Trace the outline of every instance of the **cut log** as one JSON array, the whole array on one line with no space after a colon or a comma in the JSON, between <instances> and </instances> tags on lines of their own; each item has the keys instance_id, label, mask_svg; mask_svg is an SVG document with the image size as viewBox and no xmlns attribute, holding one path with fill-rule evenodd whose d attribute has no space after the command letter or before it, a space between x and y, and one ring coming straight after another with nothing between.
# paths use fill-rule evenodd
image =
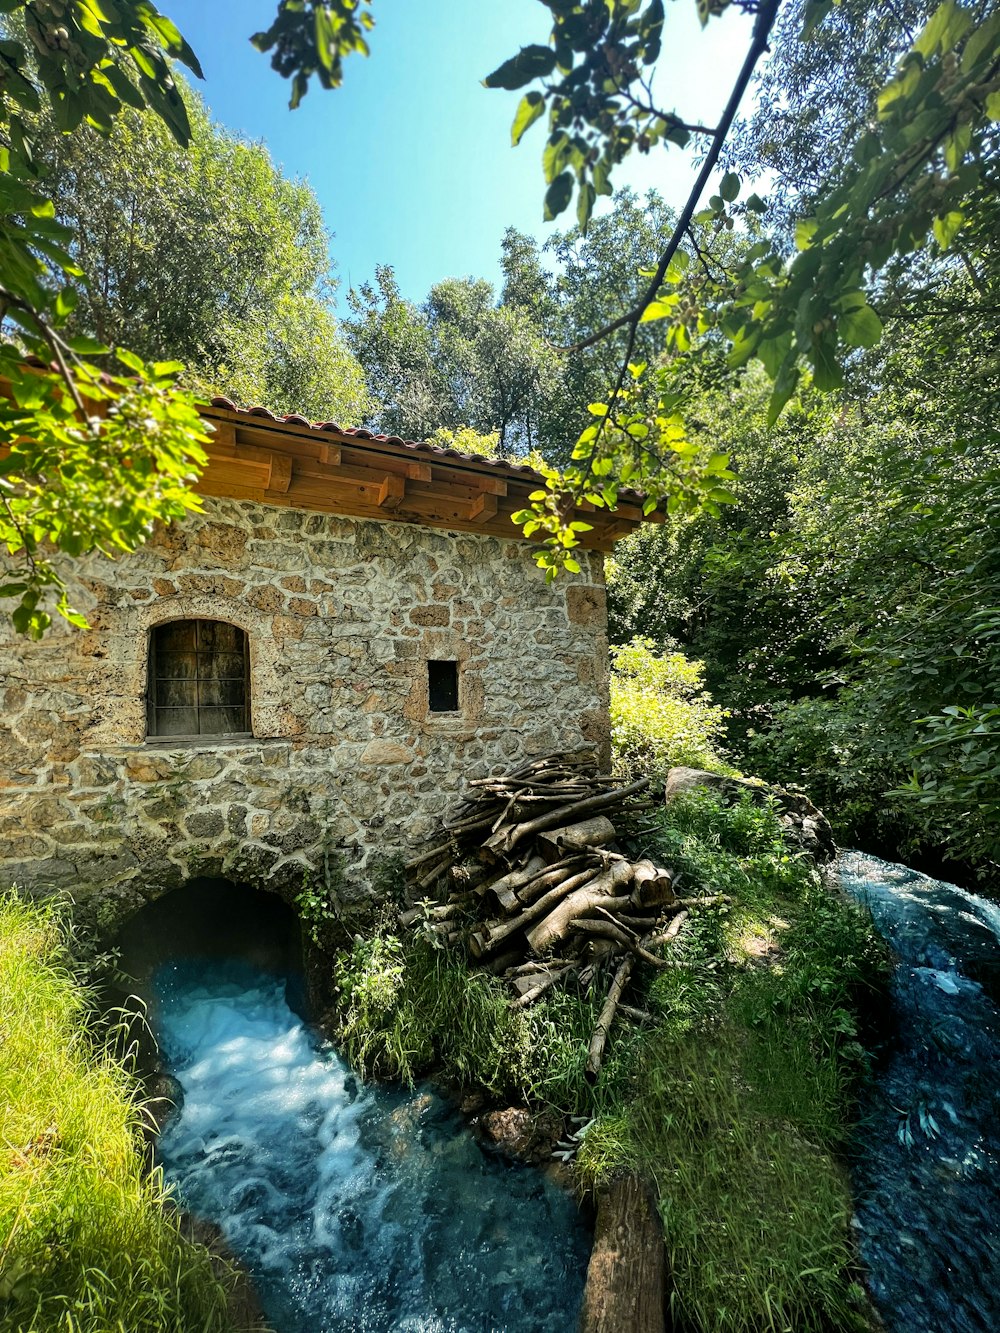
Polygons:
<instances>
[{"instance_id":1,"label":"cut log","mask_svg":"<svg viewBox=\"0 0 1000 1333\"><path fill-rule=\"evenodd\" d=\"M579 919L570 923L570 929L577 933L585 934L610 941L614 944L629 950L638 959L657 968L663 968L668 965L665 961L650 953L631 932L626 931L611 920L599 920Z\"/></svg>"},{"instance_id":2,"label":"cut log","mask_svg":"<svg viewBox=\"0 0 1000 1333\"><path fill-rule=\"evenodd\" d=\"M576 969L569 967L540 976L537 984L531 989L525 992L512 1002L510 1007L514 1010L519 1010L527 1007L534 1003L550 989Z\"/></svg>"},{"instance_id":3,"label":"cut log","mask_svg":"<svg viewBox=\"0 0 1000 1333\"><path fill-rule=\"evenodd\" d=\"M594 1244L588 1270L579 1328L583 1333L666 1333L667 1265L660 1220L642 1182L635 1175L615 1180L599 1197Z\"/></svg>"},{"instance_id":4,"label":"cut log","mask_svg":"<svg viewBox=\"0 0 1000 1333\"><path fill-rule=\"evenodd\" d=\"M647 859L636 862L634 874L633 904L637 907L649 907L669 904L676 900L673 888L673 876L670 872L657 866Z\"/></svg>"},{"instance_id":5,"label":"cut log","mask_svg":"<svg viewBox=\"0 0 1000 1333\"><path fill-rule=\"evenodd\" d=\"M458 914L462 907L461 903L450 903L439 906L420 906L402 911L399 915L400 924L406 927L412 926L422 919L432 922L440 922L449 920Z\"/></svg>"},{"instance_id":6,"label":"cut log","mask_svg":"<svg viewBox=\"0 0 1000 1333\"><path fill-rule=\"evenodd\" d=\"M622 1014L640 1023L651 1023L655 1021L654 1015L646 1010L642 1010L626 1004L620 1001L618 1008L618 1013Z\"/></svg>"},{"instance_id":7,"label":"cut log","mask_svg":"<svg viewBox=\"0 0 1000 1333\"><path fill-rule=\"evenodd\" d=\"M586 858L581 857L562 862L517 891L516 896L521 906L527 906L544 892L558 884L565 885L566 893L593 878L598 871L596 867L586 864Z\"/></svg>"},{"instance_id":8,"label":"cut log","mask_svg":"<svg viewBox=\"0 0 1000 1333\"><path fill-rule=\"evenodd\" d=\"M494 895L502 908L507 911L517 911L520 905L514 891L534 879L540 872L544 872L547 862L540 856L536 855L531 857L524 867L510 872L499 879L485 886L484 892Z\"/></svg>"},{"instance_id":9,"label":"cut log","mask_svg":"<svg viewBox=\"0 0 1000 1333\"><path fill-rule=\"evenodd\" d=\"M450 852L444 859L432 866L430 870L418 877L416 883L419 888L426 889L447 872L451 863L452 855Z\"/></svg>"},{"instance_id":10,"label":"cut log","mask_svg":"<svg viewBox=\"0 0 1000 1333\"><path fill-rule=\"evenodd\" d=\"M538 848L548 862L554 862L565 856L571 851L604 845L614 840L616 836L616 829L606 815L598 815L589 819L542 833L537 839Z\"/></svg>"},{"instance_id":11,"label":"cut log","mask_svg":"<svg viewBox=\"0 0 1000 1333\"><path fill-rule=\"evenodd\" d=\"M630 955L623 960L616 973L600 1015L589 1046L585 1077L591 1082L596 1082L599 1075L608 1034L614 1019L616 1010L629 979L634 963L634 958Z\"/></svg>"},{"instance_id":12,"label":"cut log","mask_svg":"<svg viewBox=\"0 0 1000 1333\"><path fill-rule=\"evenodd\" d=\"M665 931L650 938L645 942L648 947L657 947L672 942L677 936L689 915L689 911L683 910L675 916Z\"/></svg>"},{"instance_id":13,"label":"cut log","mask_svg":"<svg viewBox=\"0 0 1000 1333\"><path fill-rule=\"evenodd\" d=\"M558 885L517 916L506 921L487 923L478 931L470 936L470 949L476 957L482 957L494 951L505 940L544 915L562 899L568 891L564 885Z\"/></svg>"},{"instance_id":14,"label":"cut log","mask_svg":"<svg viewBox=\"0 0 1000 1333\"><path fill-rule=\"evenodd\" d=\"M541 955L566 937L571 922L592 912L604 899L614 896L614 890L631 881L632 867L626 860L614 863L605 871L564 898L528 935L529 948L537 955ZM530 909L534 913L539 905L546 902L548 894Z\"/></svg>"},{"instance_id":15,"label":"cut log","mask_svg":"<svg viewBox=\"0 0 1000 1333\"><path fill-rule=\"evenodd\" d=\"M619 804L630 796L644 790L649 784L649 778L644 778L621 789L603 792L574 803L568 804L509 829L501 829L486 840L483 851L492 856L509 855L520 842L535 834L576 821L586 816L604 811Z\"/></svg>"},{"instance_id":16,"label":"cut log","mask_svg":"<svg viewBox=\"0 0 1000 1333\"><path fill-rule=\"evenodd\" d=\"M450 841L437 845L405 863L405 870L413 870L433 859L441 859L444 854L454 854L454 842Z\"/></svg>"}]
</instances>

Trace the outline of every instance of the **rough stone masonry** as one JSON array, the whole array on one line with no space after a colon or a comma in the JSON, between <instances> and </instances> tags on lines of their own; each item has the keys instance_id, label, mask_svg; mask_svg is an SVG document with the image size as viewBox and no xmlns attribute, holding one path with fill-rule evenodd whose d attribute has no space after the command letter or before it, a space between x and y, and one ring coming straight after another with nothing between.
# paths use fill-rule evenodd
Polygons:
<instances>
[{"instance_id":1,"label":"rough stone masonry","mask_svg":"<svg viewBox=\"0 0 1000 1333\"><path fill-rule=\"evenodd\" d=\"M209 498L203 513L158 532L143 549L114 561L96 556L74 562L71 592L92 625L86 633L59 623L37 644L0 625L0 881L38 890L67 889L108 934L140 905L194 877L221 877L294 897L307 877L321 886L343 870L346 896L370 892L379 857L408 852L430 834L463 781L505 769L532 755L593 745L608 757L607 652L603 556L596 550L581 553L582 572L547 585L526 543L492 536L270 507L248 500ZM248 634L251 735L180 742L146 737L147 664L151 629L167 621L199 618L229 622ZM429 711L427 661L456 660L461 706L455 713Z\"/></svg>"}]
</instances>

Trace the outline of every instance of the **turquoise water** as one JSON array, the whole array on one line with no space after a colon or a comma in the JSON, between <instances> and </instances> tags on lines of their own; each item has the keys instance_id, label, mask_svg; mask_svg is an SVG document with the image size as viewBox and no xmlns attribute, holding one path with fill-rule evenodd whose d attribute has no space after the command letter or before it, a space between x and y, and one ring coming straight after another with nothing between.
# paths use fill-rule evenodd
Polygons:
<instances>
[{"instance_id":1,"label":"turquoise water","mask_svg":"<svg viewBox=\"0 0 1000 1333\"><path fill-rule=\"evenodd\" d=\"M877 926L899 956L883 1046L878 1052L874 1083L865 1096L853 1174L857 1203L855 1223L873 1297L890 1333L997 1333L1000 1321L1000 906L954 886L860 853L843 853L836 866L845 889L870 905Z\"/></svg>"},{"instance_id":2,"label":"turquoise water","mask_svg":"<svg viewBox=\"0 0 1000 1333\"><path fill-rule=\"evenodd\" d=\"M459 1115L430 1090L406 1091L361 1085L331 1047L307 1028L286 1003L284 980L245 964L202 960L167 964L155 974L155 1025L164 1056L183 1090L183 1103L159 1139L158 1153L165 1174L191 1212L219 1224L231 1246L253 1275L266 1313L277 1333L501 1333L564 1333L575 1328L591 1241L574 1202L535 1169L510 1166L480 1149Z\"/></svg>"}]
</instances>

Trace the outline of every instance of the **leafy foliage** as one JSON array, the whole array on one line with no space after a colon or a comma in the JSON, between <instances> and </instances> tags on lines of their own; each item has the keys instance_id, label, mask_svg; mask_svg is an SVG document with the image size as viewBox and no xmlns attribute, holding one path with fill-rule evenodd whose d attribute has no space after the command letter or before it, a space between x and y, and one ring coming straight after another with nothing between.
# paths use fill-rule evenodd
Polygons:
<instances>
[{"instance_id":1,"label":"leafy foliage","mask_svg":"<svg viewBox=\"0 0 1000 1333\"><path fill-rule=\"evenodd\" d=\"M724 731L725 712L711 703L703 688L703 669L701 663L690 661L677 651L657 656L652 641L636 638L629 644L611 649L610 714L615 770L636 777L645 774L661 777L674 765L713 769L723 766L716 750Z\"/></svg>"},{"instance_id":2,"label":"leafy foliage","mask_svg":"<svg viewBox=\"0 0 1000 1333\"><path fill-rule=\"evenodd\" d=\"M186 363L182 383L204 395L224 392L242 404L263 403L274 409L336 420L361 421L368 406L360 371L342 340L331 310L330 238L310 186L283 178L261 144L251 144L211 123L199 97L180 82L187 103L191 134L187 150L179 148L160 121L148 113L125 111L106 136L84 126L70 137L62 134L49 116L34 126L36 160L42 165L59 220L74 230L70 251L82 274L77 302L64 327L69 335L89 335L108 346L126 346L146 360L177 359Z\"/></svg>"},{"instance_id":3,"label":"leafy foliage","mask_svg":"<svg viewBox=\"0 0 1000 1333\"><path fill-rule=\"evenodd\" d=\"M16 631L39 639L51 621L51 605L72 624L86 625L84 617L70 606L65 585L51 557L53 547L75 556L96 549L109 553L132 549L146 538L156 520L179 517L200 505L190 486L205 457L200 445L207 440L192 398L176 390L178 363L156 363L148 367L131 353L119 352L119 360L130 374L102 375L80 362L62 378L21 368L12 374L8 398L0 399L0 596L16 602L11 618Z\"/></svg>"}]
</instances>

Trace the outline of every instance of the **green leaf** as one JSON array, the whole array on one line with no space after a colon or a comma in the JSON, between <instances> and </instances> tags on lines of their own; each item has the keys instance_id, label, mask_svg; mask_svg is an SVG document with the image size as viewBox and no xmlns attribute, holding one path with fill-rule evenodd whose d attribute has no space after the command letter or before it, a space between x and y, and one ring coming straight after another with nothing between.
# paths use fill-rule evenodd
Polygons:
<instances>
[{"instance_id":1,"label":"green leaf","mask_svg":"<svg viewBox=\"0 0 1000 1333\"><path fill-rule=\"evenodd\" d=\"M871 348L880 341L883 330L882 322L873 308L866 302L854 308L843 312L838 318L838 331L843 341L852 347ZM818 387L823 387L817 380Z\"/></svg>"},{"instance_id":2,"label":"green leaf","mask_svg":"<svg viewBox=\"0 0 1000 1333\"><path fill-rule=\"evenodd\" d=\"M795 228L795 245L801 251L807 249L818 227L818 221L814 218L808 218L797 221Z\"/></svg>"},{"instance_id":3,"label":"green leaf","mask_svg":"<svg viewBox=\"0 0 1000 1333\"><path fill-rule=\"evenodd\" d=\"M738 197L741 183L738 174L731 172L727 172L723 178L719 188L722 199L728 202L732 202Z\"/></svg>"},{"instance_id":4,"label":"green leaf","mask_svg":"<svg viewBox=\"0 0 1000 1333\"><path fill-rule=\"evenodd\" d=\"M960 211L953 210L944 215L933 220L933 235L942 249L948 249L961 228L965 219L964 214Z\"/></svg>"},{"instance_id":5,"label":"green leaf","mask_svg":"<svg viewBox=\"0 0 1000 1333\"><path fill-rule=\"evenodd\" d=\"M544 206L544 218L547 222L552 220L565 210L572 196L574 183L572 174L568 171L564 171L553 181L546 192Z\"/></svg>"},{"instance_id":6,"label":"green leaf","mask_svg":"<svg viewBox=\"0 0 1000 1333\"><path fill-rule=\"evenodd\" d=\"M517 146L526 130L543 114L545 105L543 95L535 90L523 95L512 125L511 135L512 145Z\"/></svg>"},{"instance_id":7,"label":"green leaf","mask_svg":"<svg viewBox=\"0 0 1000 1333\"><path fill-rule=\"evenodd\" d=\"M936 50L940 50L942 54L952 50L967 29L971 21L971 15L957 4L955 0L943 0L923 29L915 42L913 49L926 57L930 57Z\"/></svg>"},{"instance_id":8,"label":"green leaf","mask_svg":"<svg viewBox=\"0 0 1000 1333\"><path fill-rule=\"evenodd\" d=\"M651 322L672 316L675 303L658 300L653 300L646 308L641 316L640 323Z\"/></svg>"},{"instance_id":9,"label":"green leaf","mask_svg":"<svg viewBox=\"0 0 1000 1333\"><path fill-rule=\"evenodd\" d=\"M551 48L535 44L523 48L517 55L505 62L483 80L485 86L513 91L536 78L544 77L552 72L556 65L556 54Z\"/></svg>"},{"instance_id":10,"label":"green leaf","mask_svg":"<svg viewBox=\"0 0 1000 1333\"><path fill-rule=\"evenodd\" d=\"M590 182L584 182L578 189L577 214L578 224L582 232L586 233L596 197L596 191Z\"/></svg>"}]
</instances>

